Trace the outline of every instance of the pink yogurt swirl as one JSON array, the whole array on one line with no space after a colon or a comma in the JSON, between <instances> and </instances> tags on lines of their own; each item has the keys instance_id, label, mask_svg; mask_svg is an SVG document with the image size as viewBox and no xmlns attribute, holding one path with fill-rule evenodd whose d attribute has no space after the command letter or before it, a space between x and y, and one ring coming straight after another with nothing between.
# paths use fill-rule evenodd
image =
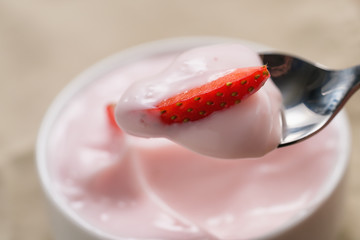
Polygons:
<instances>
[{"instance_id":1,"label":"pink yogurt swirl","mask_svg":"<svg viewBox=\"0 0 360 240\"><path fill-rule=\"evenodd\" d=\"M165 125L155 119L148 120L143 118L143 112L139 110L152 108L162 100L215 79L220 75L230 69L263 65L257 53L239 44L223 44L203 47L190 50L177 57L174 62L159 74L139 80L132 84L122 96L116 107L116 119L121 128L130 134L141 137L165 137L198 153L214 157L225 158L260 157L276 148L280 141L281 133L281 113L282 101L280 92L270 79L259 91L243 102L231 108L217 112L202 120L184 124Z\"/></svg>"}]
</instances>

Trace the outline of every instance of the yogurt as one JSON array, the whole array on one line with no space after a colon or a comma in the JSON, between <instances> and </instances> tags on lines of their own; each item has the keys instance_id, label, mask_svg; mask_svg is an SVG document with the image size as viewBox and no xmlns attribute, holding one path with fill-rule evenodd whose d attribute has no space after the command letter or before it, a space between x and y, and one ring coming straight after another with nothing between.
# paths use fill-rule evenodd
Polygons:
<instances>
[{"instance_id":1,"label":"yogurt","mask_svg":"<svg viewBox=\"0 0 360 240\"><path fill-rule=\"evenodd\" d=\"M144 114L144 110L154 108L160 101L195 87L200 86L217 78L232 69L263 65L258 55L253 51L239 44L224 44L201 47L193 49L181 54L167 67L161 73L135 81L122 96L116 108L116 115L117 121L121 128L130 134L142 137L165 137L198 153L215 157L228 158L261 157L278 146L281 136L281 95L279 91L271 80L267 81L264 87L244 101L237 105L228 109L217 112L199 121L180 124L165 125L158 120Z\"/></svg>"},{"instance_id":2,"label":"yogurt","mask_svg":"<svg viewBox=\"0 0 360 240\"><path fill-rule=\"evenodd\" d=\"M166 240L179 239L224 240L255 239L270 235L302 216L306 216L321 204L322 199L338 171L336 167L346 148L347 137L339 127L344 125L343 119L337 118L325 129L314 137L295 145L272 151L264 156L255 159L245 158L230 161L200 154L165 138L142 138L118 131L108 121L105 109L107 104L118 100L118 96L126 96L129 89L135 80L163 74L171 63L178 60L181 52L169 51L168 53L154 54L137 61L121 65L115 70L99 75L98 79L82 88L64 105L52 127L47 140L46 163L49 169L51 191L56 197L58 204L90 229L96 232L96 236L104 236L108 239L162 239ZM278 121L275 117L280 106L271 103L265 111L270 121ZM233 114L242 107L238 106L209 119L208 126L217 122L229 112ZM269 81L262 90L273 92L277 97L277 91ZM259 93L259 98L266 98L273 93ZM324 229L318 221L317 228L330 230L327 224ZM61 227L60 234L67 235ZM327 211L335 215L332 208ZM183 130L176 129L170 131L179 132ZM300 231L307 235L309 231ZM259 60L254 56L254 63ZM326 217L322 221L331 219Z\"/></svg>"}]
</instances>

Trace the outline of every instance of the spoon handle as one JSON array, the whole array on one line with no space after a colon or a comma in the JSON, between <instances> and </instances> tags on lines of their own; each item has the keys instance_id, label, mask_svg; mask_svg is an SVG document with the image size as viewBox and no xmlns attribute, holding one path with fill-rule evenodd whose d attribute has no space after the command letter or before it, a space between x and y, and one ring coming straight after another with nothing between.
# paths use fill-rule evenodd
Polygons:
<instances>
[{"instance_id":1,"label":"spoon handle","mask_svg":"<svg viewBox=\"0 0 360 240\"><path fill-rule=\"evenodd\" d=\"M338 82L336 87L340 89L342 88L343 90L343 95L339 97L339 103L335 110L334 115L340 110L349 99L360 87L360 65L343 70L339 71L334 71L330 72L330 76L332 76ZM330 88L336 86L329 86Z\"/></svg>"}]
</instances>

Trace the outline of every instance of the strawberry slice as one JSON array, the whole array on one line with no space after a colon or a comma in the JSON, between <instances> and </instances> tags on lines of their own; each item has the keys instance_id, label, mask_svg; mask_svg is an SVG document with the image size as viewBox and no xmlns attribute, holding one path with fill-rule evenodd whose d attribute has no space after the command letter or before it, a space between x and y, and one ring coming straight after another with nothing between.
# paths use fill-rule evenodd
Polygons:
<instances>
[{"instance_id":1,"label":"strawberry slice","mask_svg":"<svg viewBox=\"0 0 360 240\"><path fill-rule=\"evenodd\" d=\"M270 76L266 66L258 66L256 67L242 68L236 69L230 73L223 76L215 80L198 87L189 90L164 100L159 103L156 107L156 111L159 115L163 123L168 124L189 122L190 121L196 121L205 118L214 112L228 108L239 103L257 91L263 86L265 82Z\"/></svg>"},{"instance_id":2,"label":"strawberry slice","mask_svg":"<svg viewBox=\"0 0 360 240\"><path fill-rule=\"evenodd\" d=\"M112 103L106 106L106 111L110 125L119 130L120 130L119 126L118 126L116 121L115 118L114 110L116 105Z\"/></svg>"}]
</instances>

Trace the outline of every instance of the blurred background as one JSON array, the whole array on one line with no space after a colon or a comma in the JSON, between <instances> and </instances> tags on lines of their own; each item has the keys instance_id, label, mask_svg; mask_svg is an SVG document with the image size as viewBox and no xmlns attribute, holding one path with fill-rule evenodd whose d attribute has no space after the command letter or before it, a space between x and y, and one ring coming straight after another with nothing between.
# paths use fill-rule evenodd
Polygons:
<instances>
[{"instance_id":1,"label":"blurred background","mask_svg":"<svg viewBox=\"0 0 360 240\"><path fill-rule=\"evenodd\" d=\"M249 0L196 0L192 1L176 0L61 0L0 0L0 239L23 240L51 240L51 236L42 194L36 172L34 150L38 129L48 106L65 85L86 68L105 57L129 47L146 42L166 38L182 36L219 36L239 38L253 41L310 59L332 68L344 68L360 63L360 0L275 0L271 1ZM344 224L338 240L360 240L360 106L360 93L357 93L346 106L352 126L353 140L353 148L347 184L347 193Z\"/></svg>"}]
</instances>

